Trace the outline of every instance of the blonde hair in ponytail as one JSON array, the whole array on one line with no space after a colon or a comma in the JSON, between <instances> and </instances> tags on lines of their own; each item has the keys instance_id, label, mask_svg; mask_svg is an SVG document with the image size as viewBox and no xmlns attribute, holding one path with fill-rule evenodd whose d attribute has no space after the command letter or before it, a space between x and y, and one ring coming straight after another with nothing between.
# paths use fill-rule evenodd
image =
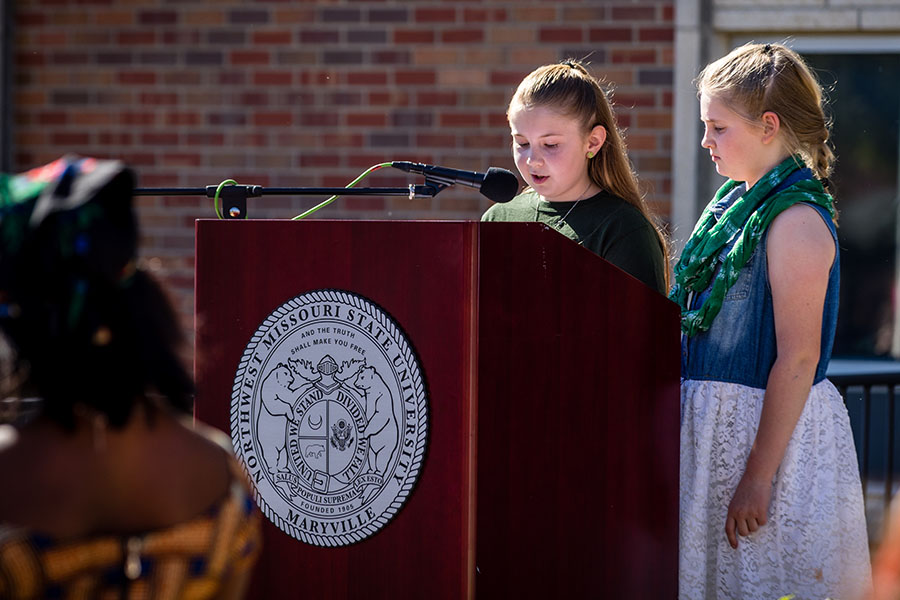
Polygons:
<instances>
[{"instance_id":1,"label":"blonde hair in ponytail","mask_svg":"<svg viewBox=\"0 0 900 600\"><path fill-rule=\"evenodd\" d=\"M824 112L825 101L821 86L811 69L797 53L781 44L747 44L737 48L724 57L710 64L701 72L696 81L698 93L719 99L741 116L756 123L766 111L778 115L786 149L793 155L798 155L831 193L829 178L836 158L829 143L831 125Z\"/></svg>"},{"instance_id":2,"label":"blonde hair in ponytail","mask_svg":"<svg viewBox=\"0 0 900 600\"><path fill-rule=\"evenodd\" d=\"M623 135L619 129L610 103L599 81L592 76L580 61L568 59L560 63L542 66L525 77L518 87L511 100L507 115L514 106L531 107L540 106L577 119L586 133L598 125L606 128L607 136L598 153L589 159L588 174L593 183L636 207L655 228L666 263L666 283L668 287L669 255L666 237L640 191L637 177L628 158Z\"/></svg>"}]
</instances>

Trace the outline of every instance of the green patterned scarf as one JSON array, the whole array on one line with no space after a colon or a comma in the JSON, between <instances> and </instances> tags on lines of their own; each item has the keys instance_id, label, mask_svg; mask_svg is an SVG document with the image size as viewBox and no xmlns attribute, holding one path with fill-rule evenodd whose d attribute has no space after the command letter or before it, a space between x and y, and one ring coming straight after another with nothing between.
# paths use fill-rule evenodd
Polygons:
<instances>
[{"instance_id":1,"label":"green patterned scarf","mask_svg":"<svg viewBox=\"0 0 900 600\"><path fill-rule=\"evenodd\" d=\"M825 207L834 218L833 199L809 170L801 167L802 161L797 157L789 157L765 175L751 188L740 197L717 219L713 209L718 202L741 183L729 180L720 188L711 202L704 210L688 241L674 270L675 283L669 295L681 308L681 328L686 335L691 336L708 329L721 308L725 294L734 283L773 220L783 211L799 201ZM699 308L689 309L688 302L691 292L703 292L713 281L709 295ZM719 254L740 229L740 235L733 247L729 250L717 271Z\"/></svg>"}]
</instances>

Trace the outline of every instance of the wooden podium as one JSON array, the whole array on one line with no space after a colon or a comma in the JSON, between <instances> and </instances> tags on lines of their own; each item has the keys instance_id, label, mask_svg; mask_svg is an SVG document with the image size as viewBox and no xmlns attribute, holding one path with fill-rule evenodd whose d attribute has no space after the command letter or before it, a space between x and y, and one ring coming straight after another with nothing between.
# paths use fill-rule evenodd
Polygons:
<instances>
[{"instance_id":1,"label":"wooden podium","mask_svg":"<svg viewBox=\"0 0 900 600\"><path fill-rule=\"evenodd\" d=\"M406 599L519 598L676 598L677 590L679 374L678 309L667 299L544 225L533 223L199 220L196 226L196 417L227 432L231 430L231 401L236 371L250 339L276 307L310 290L345 290L369 300L387 311L409 338L421 364L428 401L428 442L418 479L401 508L383 528L360 542L326 548L298 541L265 519L263 548L248 598Z\"/></svg>"}]
</instances>

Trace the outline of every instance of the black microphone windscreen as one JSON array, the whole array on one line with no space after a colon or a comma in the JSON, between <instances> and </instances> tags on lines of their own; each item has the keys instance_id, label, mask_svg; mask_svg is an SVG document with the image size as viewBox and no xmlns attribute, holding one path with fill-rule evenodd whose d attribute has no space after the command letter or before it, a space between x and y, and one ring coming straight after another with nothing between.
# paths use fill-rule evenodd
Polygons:
<instances>
[{"instance_id":1,"label":"black microphone windscreen","mask_svg":"<svg viewBox=\"0 0 900 600\"><path fill-rule=\"evenodd\" d=\"M519 192L519 182L516 176L511 172L503 168L490 167L487 171L479 191L485 196L494 202L503 203L510 201Z\"/></svg>"}]
</instances>

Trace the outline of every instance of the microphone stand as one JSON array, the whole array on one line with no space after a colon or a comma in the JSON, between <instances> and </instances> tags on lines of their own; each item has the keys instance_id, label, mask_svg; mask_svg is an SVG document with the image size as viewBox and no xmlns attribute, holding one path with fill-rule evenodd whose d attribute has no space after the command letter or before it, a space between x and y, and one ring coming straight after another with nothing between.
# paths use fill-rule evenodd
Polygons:
<instances>
[{"instance_id":1,"label":"microphone stand","mask_svg":"<svg viewBox=\"0 0 900 600\"><path fill-rule=\"evenodd\" d=\"M328 196L372 195L379 196L406 196L411 200L418 198L432 198L449 185L426 177L424 184L411 184L407 187L383 188L376 187L372 188L338 187L267 188L257 185L248 185L236 184L221 186L211 185L204 188L136 188L133 193L137 196L178 196L201 195L214 199L217 195L222 201L222 219L247 219L247 199L267 195L305 195ZM312 209L294 218L301 219L314 210Z\"/></svg>"}]
</instances>

